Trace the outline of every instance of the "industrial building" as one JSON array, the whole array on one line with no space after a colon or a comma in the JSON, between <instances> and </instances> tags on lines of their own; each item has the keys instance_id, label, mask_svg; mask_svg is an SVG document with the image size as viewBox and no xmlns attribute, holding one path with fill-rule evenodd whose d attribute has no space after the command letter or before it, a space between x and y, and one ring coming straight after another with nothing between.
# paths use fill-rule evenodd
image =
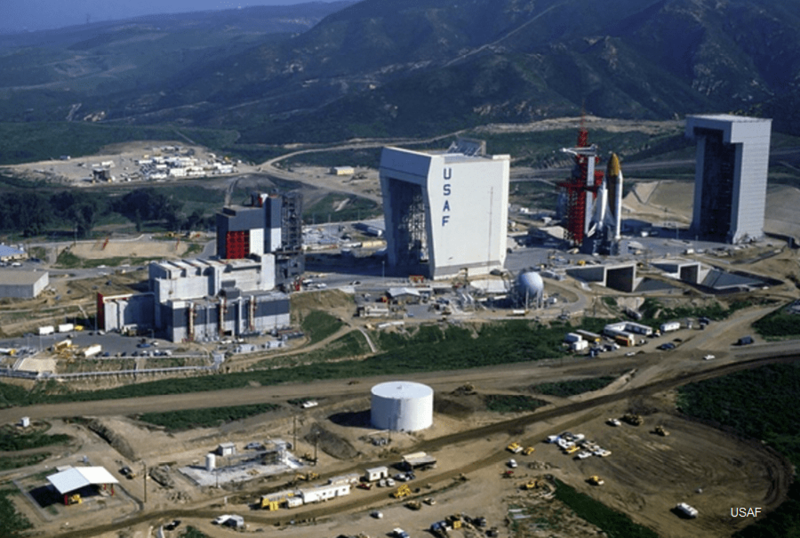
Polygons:
<instances>
[{"instance_id":1,"label":"industrial building","mask_svg":"<svg viewBox=\"0 0 800 538\"><path fill-rule=\"evenodd\" d=\"M114 493L113 485L119 483L117 479L112 475L103 467L69 467L49 476L48 475L47 479L60 496L63 496L64 504L67 505L71 503L71 497L77 494L77 499L79 503L81 494L86 495L92 494L92 488L97 489L108 490L112 496Z\"/></svg>"},{"instance_id":2,"label":"industrial building","mask_svg":"<svg viewBox=\"0 0 800 538\"><path fill-rule=\"evenodd\" d=\"M374 427L386 430L411 432L425 429L433 425L433 389L423 384L404 381L393 381L379 384L374 386L371 391L371 422Z\"/></svg>"},{"instance_id":3,"label":"industrial building","mask_svg":"<svg viewBox=\"0 0 800 538\"><path fill-rule=\"evenodd\" d=\"M26 252L20 248L20 249L9 246L4 244L0 244L0 262L5 263L13 262L13 261L26 259L28 257Z\"/></svg>"},{"instance_id":4,"label":"industrial building","mask_svg":"<svg viewBox=\"0 0 800 538\"><path fill-rule=\"evenodd\" d=\"M37 297L49 284L49 273L45 271L35 271L9 270L0 269L0 298L5 298L28 299Z\"/></svg>"},{"instance_id":5,"label":"industrial building","mask_svg":"<svg viewBox=\"0 0 800 538\"><path fill-rule=\"evenodd\" d=\"M292 192L283 195L252 193L249 206L226 206L216 216L217 238L217 256L222 260L244 259L252 255L275 254L275 274L279 285L290 281L304 272L304 261L302 245L302 197L300 193Z\"/></svg>"},{"instance_id":6,"label":"industrial building","mask_svg":"<svg viewBox=\"0 0 800 538\"><path fill-rule=\"evenodd\" d=\"M701 237L735 244L763 237L770 139L771 135L771 120L730 115L699 115L686 117L685 137L697 140L695 182L692 232Z\"/></svg>"},{"instance_id":7,"label":"industrial building","mask_svg":"<svg viewBox=\"0 0 800 538\"><path fill-rule=\"evenodd\" d=\"M202 341L215 340L223 336L237 336L265 332L290 325L289 298L285 294L274 291L275 281L274 256L270 254L259 255L253 254L250 258L229 260L177 260L151 263L149 267L149 293L105 297L98 293L98 321L102 330L137 331L153 329L172 341Z\"/></svg>"},{"instance_id":8,"label":"industrial building","mask_svg":"<svg viewBox=\"0 0 800 538\"><path fill-rule=\"evenodd\" d=\"M392 147L383 148L380 167L380 177L386 226L387 253L389 265L400 273L425 275L433 279L452 277L465 270L470 275L485 274L502 267L505 261L510 159L508 155L486 155L485 142L459 140L444 152L416 151Z\"/></svg>"}]
</instances>

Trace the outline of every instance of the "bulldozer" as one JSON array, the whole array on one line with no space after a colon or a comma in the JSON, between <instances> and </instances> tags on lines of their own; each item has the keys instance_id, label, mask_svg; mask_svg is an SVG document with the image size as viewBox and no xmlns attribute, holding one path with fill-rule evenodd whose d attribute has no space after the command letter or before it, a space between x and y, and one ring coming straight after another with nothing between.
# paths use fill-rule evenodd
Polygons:
<instances>
[{"instance_id":1,"label":"bulldozer","mask_svg":"<svg viewBox=\"0 0 800 538\"><path fill-rule=\"evenodd\" d=\"M418 501L412 500L413 501L409 501L404 505L408 508L416 511L421 509L422 508L422 504Z\"/></svg>"},{"instance_id":2,"label":"bulldozer","mask_svg":"<svg viewBox=\"0 0 800 538\"><path fill-rule=\"evenodd\" d=\"M642 425L644 421L641 415L630 413L626 413L622 418L623 421L634 426L638 426Z\"/></svg>"},{"instance_id":3,"label":"bulldozer","mask_svg":"<svg viewBox=\"0 0 800 538\"><path fill-rule=\"evenodd\" d=\"M406 484L400 486L396 491L391 494L395 498L400 499L411 495L411 491L410 487Z\"/></svg>"},{"instance_id":4,"label":"bulldozer","mask_svg":"<svg viewBox=\"0 0 800 538\"><path fill-rule=\"evenodd\" d=\"M669 436L670 432L665 429L662 425L659 425L654 428L653 433L659 435L663 437Z\"/></svg>"},{"instance_id":5,"label":"bulldozer","mask_svg":"<svg viewBox=\"0 0 800 538\"><path fill-rule=\"evenodd\" d=\"M588 480L589 484L598 486L604 484L604 480L598 476L596 475L591 475Z\"/></svg>"},{"instance_id":6,"label":"bulldozer","mask_svg":"<svg viewBox=\"0 0 800 538\"><path fill-rule=\"evenodd\" d=\"M298 480L307 481L311 481L319 478L319 474L311 471L308 472L304 474L297 474L296 477Z\"/></svg>"},{"instance_id":7,"label":"bulldozer","mask_svg":"<svg viewBox=\"0 0 800 538\"><path fill-rule=\"evenodd\" d=\"M280 506L281 500L270 499L266 496L262 496L260 504L261 509L265 509L269 511L277 511Z\"/></svg>"},{"instance_id":8,"label":"bulldozer","mask_svg":"<svg viewBox=\"0 0 800 538\"><path fill-rule=\"evenodd\" d=\"M82 503L82 499L81 495L76 493L72 495L67 498L67 505L77 504L81 504Z\"/></svg>"}]
</instances>

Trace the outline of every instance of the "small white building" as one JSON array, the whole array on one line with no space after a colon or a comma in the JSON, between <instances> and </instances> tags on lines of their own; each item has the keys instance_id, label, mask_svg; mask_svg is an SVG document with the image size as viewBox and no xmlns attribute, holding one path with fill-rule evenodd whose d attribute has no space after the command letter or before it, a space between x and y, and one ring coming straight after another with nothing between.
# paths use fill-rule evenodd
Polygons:
<instances>
[{"instance_id":1,"label":"small white building","mask_svg":"<svg viewBox=\"0 0 800 538\"><path fill-rule=\"evenodd\" d=\"M366 473L365 476L367 480L371 482L386 478L389 476L389 472L387 466L382 466L380 467L370 468L366 469Z\"/></svg>"},{"instance_id":2,"label":"small white building","mask_svg":"<svg viewBox=\"0 0 800 538\"><path fill-rule=\"evenodd\" d=\"M222 443L218 446L217 450L217 454L221 456L230 456L236 454L236 447L234 443L230 442L225 442L227 443Z\"/></svg>"},{"instance_id":3,"label":"small white building","mask_svg":"<svg viewBox=\"0 0 800 538\"><path fill-rule=\"evenodd\" d=\"M355 174L355 169L350 166L343 166L339 167L330 167L330 174L338 176L350 176Z\"/></svg>"}]
</instances>

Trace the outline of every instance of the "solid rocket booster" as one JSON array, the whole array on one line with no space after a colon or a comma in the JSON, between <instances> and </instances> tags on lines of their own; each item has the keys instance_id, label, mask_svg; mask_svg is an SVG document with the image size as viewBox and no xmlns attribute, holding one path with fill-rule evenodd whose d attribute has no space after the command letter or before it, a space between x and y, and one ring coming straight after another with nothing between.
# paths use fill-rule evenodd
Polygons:
<instances>
[{"instance_id":1,"label":"solid rocket booster","mask_svg":"<svg viewBox=\"0 0 800 538\"><path fill-rule=\"evenodd\" d=\"M622 192L623 188L623 177L618 157L614 152L609 159L606 172L606 177L609 187L609 196L613 201L614 235L614 239L618 241L621 237Z\"/></svg>"}]
</instances>

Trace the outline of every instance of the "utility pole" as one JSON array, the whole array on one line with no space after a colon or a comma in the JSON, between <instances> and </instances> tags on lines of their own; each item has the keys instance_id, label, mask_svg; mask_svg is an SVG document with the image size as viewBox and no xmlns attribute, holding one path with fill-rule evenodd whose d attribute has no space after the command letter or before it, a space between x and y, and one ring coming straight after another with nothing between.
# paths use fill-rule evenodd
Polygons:
<instances>
[{"instance_id":1,"label":"utility pole","mask_svg":"<svg viewBox=\"0 0 800 538\"><path fill-rule=\"evenodd\" d=\"M148 503L147 502L147 467L146 462L142 461L144 467L143 474L144 496L144 504Z\"/></svg>"}]
</instances>

